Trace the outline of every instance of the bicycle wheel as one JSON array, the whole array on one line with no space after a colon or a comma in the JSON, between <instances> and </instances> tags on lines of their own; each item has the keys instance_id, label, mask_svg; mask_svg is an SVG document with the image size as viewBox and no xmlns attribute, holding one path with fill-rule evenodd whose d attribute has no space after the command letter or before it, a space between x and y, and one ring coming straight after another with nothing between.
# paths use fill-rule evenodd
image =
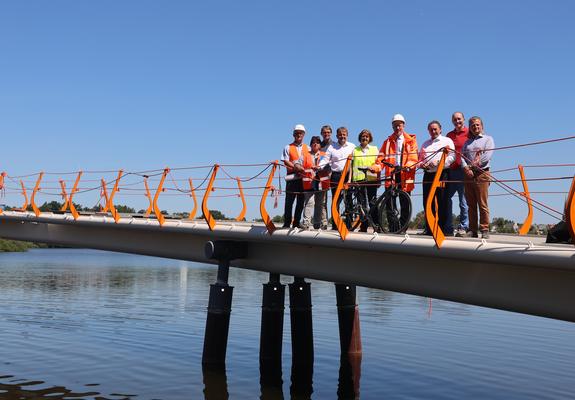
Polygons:
<instances>
[{"instance_id":1,"label":"bicycle wheel","mask_svg":"<svg viewBox=\"0 0 575 400\"><path fill-rule=\"evenodd\" d=\"M407 229L412 214L411 200L410 195L401 190L395 189L390 189L384 193L378 207L379 226L384 233L404 233Z\"/></svg>"},{"instance_id":2,"label":"bicycle wheel","mask_svg":"<svg viewBox=\"0 0 575 400\"><path fill-rule=\"evenodd\" d=\"M361 222L360 215L360 206L359 201L356 194L356 191L352 189L342 190L340 193L340 201L338 205L339 214L346 226L348 230L352 231L358 228Z\"/></svg>"}]
</instances>

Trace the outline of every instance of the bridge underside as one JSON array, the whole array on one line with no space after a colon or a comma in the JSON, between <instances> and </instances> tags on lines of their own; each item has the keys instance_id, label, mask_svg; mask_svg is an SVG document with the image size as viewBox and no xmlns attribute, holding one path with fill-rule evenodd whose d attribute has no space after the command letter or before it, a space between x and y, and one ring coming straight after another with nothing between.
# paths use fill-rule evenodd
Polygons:
<instances>
[{"instance_id":1,"label":"bridge underside","mask_svg":"<svg viewBox=\"0 0 575 400\"><path fill-rule=\"evenodd\" d=\"M432 239L425 237L409 237L389 235L350 234L344 243L335 232L302 232L279 230L269 236L263 226L242 224L219 224L213 232L202 222L167 221L161 228L155 220L124 218L117 224L110 218L98 216L82 216L75 222L70 216L46 214L36 217L32 214L6 212L0 216L0 237L19 240L33 241L210 263L203 252L206 241L222 239L242 241L248 244L247 258L231 262L236 267L381 289L571 321L575 321L575 252L572 247L560 245L534 245L523 239L523 243L515 241L493 240L448 239L440 250L434 247Z\"/></svg>"}]
</instances>

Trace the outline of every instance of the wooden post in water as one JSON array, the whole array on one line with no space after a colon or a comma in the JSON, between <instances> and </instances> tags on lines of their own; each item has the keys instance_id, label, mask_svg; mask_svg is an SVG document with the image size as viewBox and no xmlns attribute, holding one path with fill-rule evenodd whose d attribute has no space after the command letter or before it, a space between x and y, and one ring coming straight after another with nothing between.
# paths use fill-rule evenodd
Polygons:
<instances>
[{"instance_id":1,"label":"wooden post in water","mask_svg":"<svg viewBox=\"0 0 575 400\"><path fill-rule=\"evenodd\" d=\"M259 360L260 362L260 382L262 386L281 387L283 383L282 378L282 352L283 330L285 299L285 285L280 283L280 274L270 273L268 283L263 284L262 310L261 321L260 348Z\"/></svg>"},{"instance_id":2,"label":"wooden post in water","mask_svg":"<svg viewBox=\"0 0 575 400\"><path fill-rule=\"evenodd\" d=\"M289 285L290 311L292 350L291 384L290 391L292 395L301 396L310 396L313 391L312 385L314 354L313 345L312 309L311 298L311 283L305 282L304 278L294 277L294 282Z\"/></svg>"}]
</instances>

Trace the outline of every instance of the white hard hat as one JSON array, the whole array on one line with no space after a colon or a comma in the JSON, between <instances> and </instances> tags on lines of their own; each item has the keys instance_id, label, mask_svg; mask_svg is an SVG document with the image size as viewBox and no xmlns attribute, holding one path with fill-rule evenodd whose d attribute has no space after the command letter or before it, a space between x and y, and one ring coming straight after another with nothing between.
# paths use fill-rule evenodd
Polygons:
<instances>
[{"instance_id":1,"label":"white hard hat","mask_svg":"<svg viewBox=\"0 0 575 400\"><path fill-rule=\"evenodd\" d=\"M401 121L401 122L405 123L405 118L400 114L395 114L392 119L392 123L397 121Z\"/></svg>"},{"instance_id":2,"label":"white hard hat","mask_svg":"<svg viewBox=\"0 0 575 400\"><path fill-rule=\"evenodd\" d=\"M305 128L303 124L299 124L295 125L293 130L294 132L297 131L303 131L304 133L306 132Z\"/></svg>"}]
</instances>

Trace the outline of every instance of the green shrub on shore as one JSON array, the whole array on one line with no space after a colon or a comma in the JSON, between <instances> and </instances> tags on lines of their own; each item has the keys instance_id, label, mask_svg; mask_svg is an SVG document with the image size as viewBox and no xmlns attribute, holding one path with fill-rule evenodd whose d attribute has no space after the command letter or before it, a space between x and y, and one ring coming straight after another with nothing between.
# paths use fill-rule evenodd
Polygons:
<instances>
[{"instance_id":1,"label":"green shrub on shore","mask_svg":"<svg viewBox=\"0 0 575 400\"><path fill-rule=\"evenodd\" d=\"M0 239L0 252L22 252L26 251L31 248L39 247L35 244L30 242L10 240L6 239Z\"/></svg>"}]
</instances>

